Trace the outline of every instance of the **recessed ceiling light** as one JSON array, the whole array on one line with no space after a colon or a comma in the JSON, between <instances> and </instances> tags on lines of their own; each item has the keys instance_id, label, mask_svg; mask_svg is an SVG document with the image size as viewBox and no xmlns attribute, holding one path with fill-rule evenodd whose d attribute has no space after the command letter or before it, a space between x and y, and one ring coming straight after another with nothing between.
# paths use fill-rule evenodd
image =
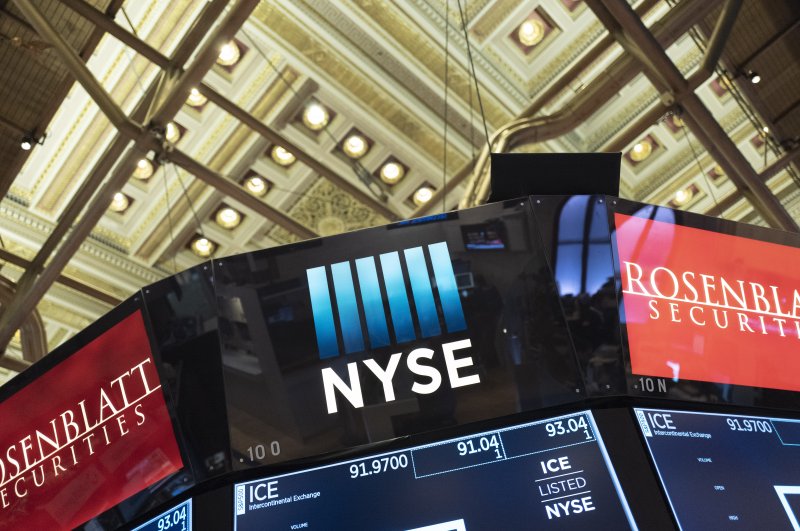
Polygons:
<instances>
[{"instance_id":1,"label":"recessed ceiling light","mask_svg":"<svg viewBox=\"0 0 800 531\"><path fill-rule=\"evenodd\" d=\"M405 169L401 164L395 161L390 161L383 165L380 170L380 178L386 183L392 185L397 183L404 177Z\"/></svg>"},{"instance_id":2,"label":"recessed ceiling light","mask_svg":"<svg viewBox=\"0 0 800 531\"><path fill-rule=\"evenodd\" d=\"M246 179L244 185L247 190L252 194L260 197L265 195L269 188L267 181L263 178L259 176L255 175L250 177Z\"/></svg>"},{"instance_id":3,"label":"recessed ceiling light","mask_svg":"<svg viewBox=\"0 0 800 531\"><path fill-rule=\"evenodd\" d=\"M241 52L239 47L236 42L232 40L222 46L216 62L223 66L231 66L236 64L239 60L241 56Z\"/></svg>"},{"instance_id":4,"label":"recessed ceiling light","mask_svg":"<svg viewBox=\"0 0 800 531\"><path fill-rule=\"evenodd\" d=\"M114 193L114 195L111 203L109 207L112 211L120 213L124 212L128 208L130 204L130 198L121 192Z\"/></svg>"},{"instance_id":5,"label":"recessed ceiling light","mask_svg":"<svg viewBox=\"0 0 800 531\"><path fill-rule=\"evenodd\" d=\"M692 199L694 192L691 186L684 189L679 190L674 194L673 203L676 206L682 206L688 203Z\"/></svg>"},{"instance_id":6,"label":"recessed ceiling light","mask_svg":"<svg viewBox=\"0 0 800 531\"><path fill-rule=\"evenodd\" d=\"M282 166L286 167L292 164L296 161L296 157L290 152L281 146L275 144L271 151L271 157L273 161Z\"/></svg>"},{"instance_id":7,"label":"recessed ceiling light","mask_svg":"<svg viewBox=\"0 0 800 531\"><path fill-rule=\"evenodd\" d=\"M199 89L195 88L191 88L190 93L186 101L189 106L196 107L200 107L204 105L208 100L206 96L201 93Z\"/></svg>"},{"instance_id":8,"label":"recessed ceiling light","mask_svg":"<svg viewBox=\"0 0 800 531\"><path fill-rule=\"evenodd\" d=\"M652 151L652 144L647 140L642 140L634 145L630 153L630 159L636 162L640 162L644 160L649 157Z\"/></svg>"},{"instance_id":9,"label":"recessed ceiling light","mask_svg":"<svg viewBox=\"0 0 800 531\"><path fill-rule=\"evenodd\" d=\"M192 242L190 246L193 253L200 257L205 258L210 257L214 252L216 248L216 244L207 238L201 236L195 238Z\"/></svg>"},{"instance_id":10,"label":"recessed ceiling light","mask_svg":"<svg viewBox=\"0 0 800 531\"><path fill-rule=\"evenodd\" d=\"M179 141L181 137L181 132L179 127L173 122L168 122L166 126L166 132L165 130L166 139L173 144Z\"/></svg>"},{"instance_id":11,"label":"recessed ceiling light","mask_svg":"<svg viewBox=\"0 0 800 531\"><path fill-rule=\"evenodd\" d=\"M369 151L369 145L367 140L362 136L358 134L352 134L345 139L342 146L344 153L349 157L355 159L363 157Z\"/></svg>"},{"instance_id":12,"label":"recessed ceiling light","mask_svg":"<svg viewBox=\"0 0 800 531\"><path fill-rule=\"evenodd\" d=\"M414 193L413 197L413 201L417 206L421 206L427 203L432 198L433 194L433 190L428 186L422 186Z\"/></svg>"},{"instance_id":13,"label":"recessed ceiling light","mask_svg":"<svg viewBox=\"0 0 800 531\"><path fill-rule=\"evenodd\" d=\"M537 19L529 19L522 23L519 28L517 35L520 42L526 46L534 46L542 41L545 35L545 31L546 29L543 23Z\"/></svg>"},{"instance_id":14,"label":"recessed ceiling light","mask_svg":"<svg viewBox=\"0 0 800 531\"><path fill-rule=\"evenodd\" d=\"M133 177L142 180L146 180L152 176L154 172L154 168L151 161L147 158L143 158L138 161L135 169L133 173Z\"/></svg>"},{"instance_id":15,"label":"recessed ceiling light","mask_svg":"<svg viewBox=\"0 0 800 531\"><path fill-rule=\"evenodd\" d=\"M310 129L316 131L323 129L328 123L330 114L327 109L322 105L316 102L313 102L307 106L303 114L303 123Z\"/></svg>"},{"instance_id":16,"label":"recessed ceiling light","mask_svg":"<svg viewBox=\"0 0 800 531\"><path fill-rule=\"evenodd\" d=\"M223 228L228 229L232 229L236 227L241 223L242 215L236 210L230 207L223 207L216 212L215 219L216 223Z\"/></svg>"}]
</instances>

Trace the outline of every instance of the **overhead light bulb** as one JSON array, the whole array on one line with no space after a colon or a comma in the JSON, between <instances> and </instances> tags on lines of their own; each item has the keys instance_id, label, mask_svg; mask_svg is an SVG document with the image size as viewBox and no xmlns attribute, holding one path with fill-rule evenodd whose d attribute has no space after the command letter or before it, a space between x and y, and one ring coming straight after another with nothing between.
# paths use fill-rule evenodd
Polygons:
<instances>
[{"instance_id":1,"label":"overhead light bulb","mask_svg":"<svg viewBox=\"0 0 800 531\"><path fill-rule=\"evenodd\" d=\"M403 178L405 171L404 167L399 162L392 161L382 165L380 172L380 177L386 184L395 184Z\"/></svg>"},{"instance_id":2,"label":"overhead light bulb","mask_svg":"<svg viewBox=\"0 0 800 531\"><path fill-rule=\"evenodd\" d=\"M315 101L307 106L303 114L303 123L310 129L316 131L320 130L326 126L329 120L329 112L325 107Z\"/></svg>"},{"instance_id":3,"label":"overhead light bulb","mask_svg":"<svg viewBox=\"0 0 800 531\"><path fill-rule=\"evenodd\" d=\"M265 195L268 190L268 185L266 180L259 176L252 176L247 178L244 184L245 188L252 194L260 197Z\"/></svg>"},{"instance_id":4,"label":"overhead light bulb","mask_svg":"<svg viewBox=\"0 0 800 531\"><path fill-rule=\"evenodd\" d=\"M112 211L120 213L124 212L128 208L130 204L130 198L121 192L114 193L114 195L111 203L109 207Z\"/></svg>"},{"instance_id":5,"label":"overhead light bulb","mask_svg":"<svg viewBox=\"0 0 800 531\"><path fill-rule=\"evenodd\" d=\"M652 144L647 140L642 140L634 145L630 153L630 158L635 162L640 162L648 158L652 151Z\"/></svg>"},{"instance_id":6,"label":"overhead light bulb","mask_svg":"<svg viewBox=\"0 0 800 531\"><path fill-rule=\"evenodd\" d=\"M200 107L204 105L208 100L206 96L201 93L199 89L195 88L191 88L190 93L186 101L189 106L196 107Z\"/></svg>"},{"instance_id":7,"label":"overhead light bulb","mask_svg":"<svg viewBox=\"0 0 800 531\"><path fill-rule=\"evenodd\" d=\"M426 186L422 186L414 193L413 197L413 201L417 206L421 206L427 203L431 199L433 195L433 191L430 187Z\"/></svg>"},{"instance_id":8,"label":"overhead light bulb","mask_svg":"<svg viewBox=\"0 0 800 531\"><path fill-rule=\"evenodd\" d=\"M168 122L166 126L165 136L168 141L172 143L175 143L179 141L181 137L181 132L179 127L173 122Z\"/></svg>"},{"instance_id":9,"label":"overhead light bulb","mask_svg":"<svg viewBox=\"0 0 800 531\"><path fill-rule=\"evenodd\" d=\"M355 159L363 157L369 149L369 145L366 139L362 135L354 134L346 138L343 144L342 148L345 154L349 157Z\"/></svg>"},{"instance_id":10,"label":"overhead light bulb","mask_svg":"<svg viewBox=\"0 0 800 531\"><path fill-rule=\"evenodd\" d=\"M275 144L271 151L271 157L273 161L280 165L285 167L289 166L294 163L296 159L295 155L281 146Z\"/></svg>"},{"instance_id":11,"label":"overhead light bulb","mask_svg":"<svg viewBox=\"0 0 800 531\"><path fill-rule=\"evenodd\" d=\"M517 36L521 43L526 46L534 46L543 40L545 33L545 26L539 19L529 19L522 23L519 28Z\"/></svg>"},{"instance_id":12,"label":"overhead light bulb","mask_svg":"<svg viewBox=\"0 0 800 531\"><path fill-rule=\"evenodd\" d=\"M141 180L145 180L151 177L154 172L154 168L150 160L146 158L141 158L137 163L136 168L133 173L133 177Z\"/></svg>"},{"instance_id":13,"label":"overhead light bulb","mask_svg":"<svg viewBox=\"0 0 800 531\"><path fill-rule=\"evenodd\" d=\"M236 42L232 40L225 44L221 47L219 55L217 59L217 63L223 66L231 66L237 63L242 55L239 47Z\"/></svg>"},{"instance_id":14,"label":"overhead light bulb","mask_svg":"<svg viewBox=\"0 0 800 531\"><path fill-rule=\"evenodd\" d=\"M191 250L198 256L204 258L211 256L216 248L216 244L207 238L205 237L197 237L192 241L191 246Z\"/></svg>"},{"instance_id":15,"label":"overhead light bulb","mask_svg":"<svg viewBox=\"0 0 800 531\"><path fill-rule=\"evenodd\" d=\"M673 203L677 206L682 206L689 202L693 198L694 193L691 187L679 190L674 194Z\"/></svg>"},{"instance_id":16,"label":"overhead light bulb","mask_svg":"<svg viewBox=\"0 0 800 531\"><path fill-rule=\"evenodd\" d=\"M232 229L236 227L241 223L242 215L236 210L230 207L224 207L217 211L215 218L217 224L226 229Z\"/></svg>"},{"instance_id":17,"label":"overhead light bulb","mask_svg":"<svg viewBox=\"0 0 800 531\"><path fill-rule=\"evenodd\" d=\"M24 137L20 143L20 145L21 149L25 151L30 151L32 148L32 142L28 137Z\"/></svg>"}]
</instances>

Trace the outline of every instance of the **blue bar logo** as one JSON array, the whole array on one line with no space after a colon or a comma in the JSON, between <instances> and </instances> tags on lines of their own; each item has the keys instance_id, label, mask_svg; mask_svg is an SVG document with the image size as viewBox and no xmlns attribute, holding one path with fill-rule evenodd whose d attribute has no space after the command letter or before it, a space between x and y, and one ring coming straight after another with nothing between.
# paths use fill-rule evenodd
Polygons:
<instances>
[{"instance_id":1,"label":"blue bar logo","mask_svg":"<svg viewBox=\"0 0 800 531\"><path fill-rule=\"evenodd\" d=\"M436 302L437 295L447 333L466 330L466 323L446 241L420 246L385 254L306 269L313 317L320 359L339 356L339 338L346 354L361 352L369 348L376 348L415 341L417 337L428 338L442 335L443 328ZM433 286L426 256L426 250L433 272ZM388 303L390 321L386 315L384 300ZM367 327L365 338L362 322ZM409 297L407 285L411 288ZM411 302L415 311L413 317Z\"/></svg>"}]
</instances>

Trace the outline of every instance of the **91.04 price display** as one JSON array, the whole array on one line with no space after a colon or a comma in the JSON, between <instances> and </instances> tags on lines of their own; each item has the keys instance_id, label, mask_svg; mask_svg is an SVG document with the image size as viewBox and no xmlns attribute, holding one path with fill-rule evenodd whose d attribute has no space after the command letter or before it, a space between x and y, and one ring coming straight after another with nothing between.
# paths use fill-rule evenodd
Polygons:
<instances>
[{"instance_id":1,"label":"91.04 price display","mask_svg":"<svg viewBox=\"0 0 800 531\"><path fill-rule=\"evenodd\" d=\"M408 456L404 453L401 453L363 461L350 465L349 470L351 479L385 473L389 471L404 469L408 467L409 461Z\"/></svg>"}]
</instances>

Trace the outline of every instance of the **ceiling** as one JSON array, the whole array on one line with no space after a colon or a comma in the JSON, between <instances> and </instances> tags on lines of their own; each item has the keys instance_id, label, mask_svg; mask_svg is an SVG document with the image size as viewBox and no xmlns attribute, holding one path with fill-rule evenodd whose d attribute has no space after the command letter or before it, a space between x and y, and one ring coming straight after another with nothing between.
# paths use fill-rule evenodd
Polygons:
<instances>
[{"instance_id":1,"label":"ceiling","mask_svg":"<svg viewBox=\"0 0 800 531\"><path fill-rule=\"evenodd\" d=\"M1 272L10 287L1 291L0 334L20 328L0 362L0 383L76 333L141 287L202 261L189 246L198 235L214 243L214 256L223 256L366 227L479 202L480 162L488 134L497 149L525 152L623 151L621 196L766 226L775 205L800 221L800 189L794 164L800 138L799 3L788 0L742 2L716 68L701 76L704 53L726 3L697 0L635 2L634 9L683 76L699 81L694 92L726 137L704 138L691 127L694 117L682 114L686 93L673 98L656 87L635 39L618 44L612 23L597 14L615 0L447 0L273 0L226 2L199 0L31 0L43 16L81 58L112 104L139 123L120 136L109 118L67 68L60 49L38 33L16 4L0 0L0 243ZM166 112L154 112L180 83L182 67L192 74L203 97L175 107L178 137L163 138ZM754 206L718 151L729 144L748 164L751 185L756 179L776 202ZM202 67L204 54L224 35L234 35L241 55L236 64ZM321 131L310 130L302 119L312 101L324 105L330 119ZM353 132L361 135L369 150L355 161L344 153L345 141ZM113 37L87 20L87 4L117 26ZM236 228L224 228L215 218L227 206L242 218ZM240 186L253 176L263 178L269 190L261 197ZM396 182L380 180L381 167L396 162L404 175ZM152 176L132 175L140 157L139 150L154 164ZM286 167L271 153L276 144L289 149L297 159ZM118 213L107 206L112 192L123 193L128 206ZM434 195L427 203L415 204L414 195L423 186ZM25 135L40 141L28 152L19 147ZM241 28L231 13L252 9Z\"/></svg>"}]
</instances>

